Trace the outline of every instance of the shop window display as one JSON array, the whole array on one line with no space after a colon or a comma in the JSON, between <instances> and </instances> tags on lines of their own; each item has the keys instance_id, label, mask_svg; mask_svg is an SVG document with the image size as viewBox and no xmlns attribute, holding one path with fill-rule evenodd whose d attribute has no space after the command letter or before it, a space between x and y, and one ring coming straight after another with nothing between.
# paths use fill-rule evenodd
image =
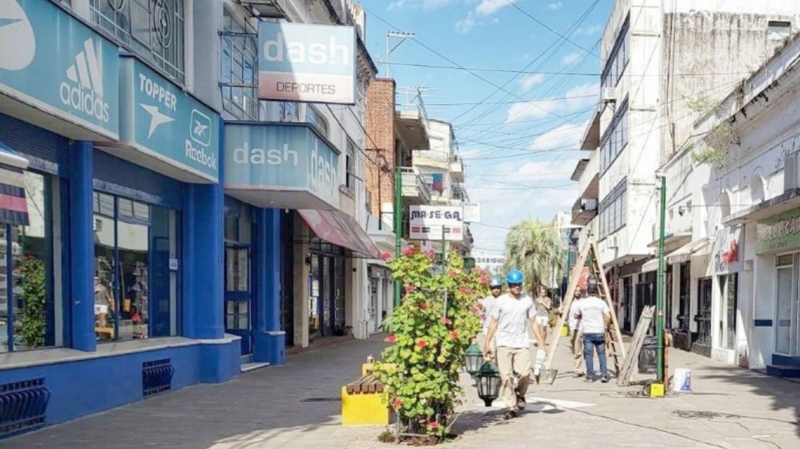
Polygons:
<instances>
[{"instance_id":1,"label":"shop window display","mask_svg":"<svg viewBox=\"0 0 800 449\"><path fill-rule=\"evenodd\" d=\"M0 352L28 350L60 345L61 341L56 328L61 321L56 319L57 307L53 283L55 275L53 251L54 214L53 203L54 191L52 179L29 171L12 171L0 165L0 185L4 186L2 193L24 199L28 218L21 219L22 215L0 214L0 245Z\"/></svg>"},{"instance_id":2,"label":"shop window display","mask_svg":"<svg viewBox=\"0 0 800 449\"><path fill-rule=\"evenodd\" d=\"M140 339L151 337L177 335L177 273L169 267L171 260L177 260L177 217L175 212L132 200L103 193L94 192L95 265L95 288L94 292L95 330L99 342ZM157 272L151 274L151 265L157 266Z\"/></svg>"}]
</instances>

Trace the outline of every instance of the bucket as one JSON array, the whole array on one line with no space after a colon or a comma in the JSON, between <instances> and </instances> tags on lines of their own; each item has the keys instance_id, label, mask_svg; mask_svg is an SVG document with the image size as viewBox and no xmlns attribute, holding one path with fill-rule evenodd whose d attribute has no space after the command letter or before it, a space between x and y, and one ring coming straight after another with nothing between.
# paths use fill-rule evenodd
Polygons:
<instances>
[{"instance_id":1,"label":"bucket","mask_svg":"<svg viewBox=\"0 0 800 449\"><path fill-rule=\"evenodd\" d=\"M557 369L541 369L538 379L540 384L548 384L552 385L557 377L558 371Z\"/></svg>"},{"instance_id":2,"label":"bucket","mask_svg":"<svg viewBox=\"0 0 800 449\"><path fill-rule=\"evenodd\" d=\"M684 368L679 368L675 370L672 381L672 391L677 392L691 392L691 370Z\"/></svg>"}]
</instances>

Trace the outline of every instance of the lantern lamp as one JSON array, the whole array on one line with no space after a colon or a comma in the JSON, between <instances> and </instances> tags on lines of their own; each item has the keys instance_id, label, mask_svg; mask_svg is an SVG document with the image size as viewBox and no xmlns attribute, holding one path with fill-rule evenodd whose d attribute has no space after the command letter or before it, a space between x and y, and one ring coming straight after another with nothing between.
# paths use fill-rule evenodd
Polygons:
<instances>
[{"instance_id":1,"label":"lantern lamp","mask_svg":"<svg viewBox=\"0 0 800 449\"><path fill-rule=\"evenodd\" d=\"M499 396L501 381L499 369L497 367L493 362L490 361L483 364L476 376L476 381L479 398L483 400L486 407L490 407L492 404Z\"/></svg>"},{"instance_id":2,"label":"lantern lamp","mask_svg":"<svg viewBox=\"0 0 800 449\"><path fill-rule=\"evenodd\" d=\"M464 362L466 371L473 377L479 372L484 361L484 357L483 353L476 343L472 343L467 349L464 354Z\"/></svg>"}]
</instances>

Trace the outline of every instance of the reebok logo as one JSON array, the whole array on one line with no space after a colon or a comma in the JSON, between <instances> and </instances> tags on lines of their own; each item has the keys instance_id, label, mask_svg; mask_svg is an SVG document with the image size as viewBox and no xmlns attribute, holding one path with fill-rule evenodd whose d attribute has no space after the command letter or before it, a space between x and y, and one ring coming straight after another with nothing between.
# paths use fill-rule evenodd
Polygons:
<instances>
[{"instance_id":1,"label":"reebok logo","mask_svg":"<svg viewBox=\"0 0 800 449\"><path fill-rule=\"evenodd\" d=\"M27 68L34 59L36 52L36 41L32 26L22 7L14 0L0 0L0 70L17 71Z\"/></svg>"},{"instance_id":2,"label":"reebok logo","mask_svg":"<svg viewBox=\"0 0 800 449\"><path fill-rule=\"evenodd\" d=\"M98 43L97 47L90 37L83 44L84 49L75 56L75 63L66 70L67 81L63 81L60 85L60 98L63 104L88 116L93 117L105 123L109 123L109 103L104 101L102 71L102 52Z\"/></svg>"}]
</instances>

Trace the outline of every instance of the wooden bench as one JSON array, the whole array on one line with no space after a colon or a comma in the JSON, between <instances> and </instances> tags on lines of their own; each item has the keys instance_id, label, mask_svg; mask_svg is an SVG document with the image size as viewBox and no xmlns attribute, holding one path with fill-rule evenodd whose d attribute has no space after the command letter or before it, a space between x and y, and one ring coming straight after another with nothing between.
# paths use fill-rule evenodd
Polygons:
<instances>
[{"instance_id":1,"label":"wooden bench","mask_svg":"<svg viewBox=\"0 0 800 449\"><path fill-rule=\"evenodd\" d=\"M362 376L342 387L341 391L342 413L342 426L348 426L389 425L392 412L388 404L388 398L383 384L373 376L370 363L369 367L362 366Z\"/></svg>"},{"instance_id":2,"label":"wooden bench","mask_svg":"<svg viewBox=\"0 0 800 449\"><path fill-rule=\"evenodd\" d=\"M346 385L346 390L348 394L367 394L382 393L384 389L383 384L375 378L371 373L363 376L357 380Z\"/></svg>"}]
</instances>

